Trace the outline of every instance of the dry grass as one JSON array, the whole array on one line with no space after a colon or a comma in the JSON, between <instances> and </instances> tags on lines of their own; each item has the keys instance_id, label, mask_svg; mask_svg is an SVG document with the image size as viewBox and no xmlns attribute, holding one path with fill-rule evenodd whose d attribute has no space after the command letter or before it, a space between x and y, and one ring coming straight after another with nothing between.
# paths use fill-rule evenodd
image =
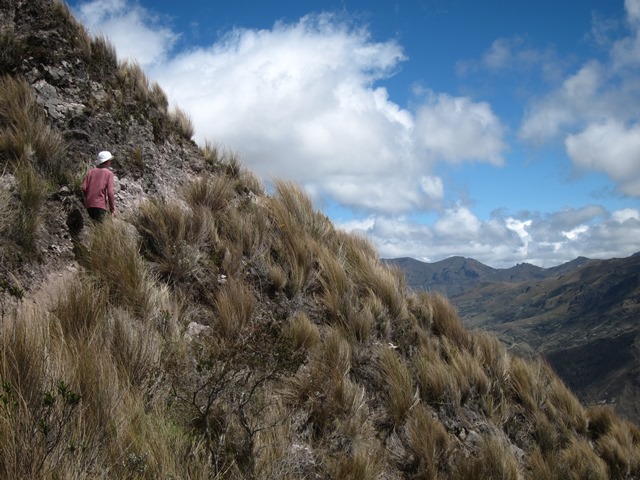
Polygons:
<instances>
[{"instance_id":1,"label":"dry grass","mask_svg":"<svg viewBox=\"0 0 640 480\"><path fill-rule=\"evenodd\" d=\"M15 164L31 162L38 171L52 181L59 183L64 183L70 175L70 165L66 153L66 145L60 133L49 125L42 109L37 103L30 86L24 79L18 79L14 77L5 76L0 79L0 137L0 150Z\"/></svg>"},{"instance_id":2,"label":"dry grass","mask_svg":"<svg viewBox=\"0 0 640 480\"><path fill-rule=\"evenodd\" d=\"M311 350L305 371L301 371L293 378L288 381L287 389L282 394L290 406L303 406L309 413L309 418L313 425L314 431L319 437L333 428L336 418L347 418L357 412L364 399L361 390L347 377L351 367L351 349L348 343L336 329L328 328L318 344Z\"/></svg>"},{"instance_id":3,"label":"dry grass","mask_svg":"<svg viewBox=\"0 0 640 480\"><path fill-rule=\"evenodd\" d=\"M470 334L462 323L454 306L442 295L438 293L428 293L429 299L433 313L432 330L436 335L445 337L455 344L462 348L469 348L470 344Z\"/></svg>"},{"instance_id":4,"label":"dry grass","mask_svg":"<svg viewBox=\"0 0 640 480\"><path fill-rule=\"evenodd\" d=\"M110 219L92 227L88 250L83 256L82 261L85 266L101 285L108 289L111 301L135 314L145 318L152 314L155 302L154 282L143 259L139 254L136 239L132 230L122 221Z\"/></svg>"},{"instance_id":5,"label":"dry grass","mask_svg":"<svg viewBox=\"0 0 640 480\"><path fill-rule=\"evenodd\" d=\"M607 434L613 429L617 419L617 417L612 408L609 406L596 405L598 406L591 406L587 408L586 412L588 423L588 429L589 435L592 439L596 440Z\"/></svg>"},{"instance_id":6,"label":"dry grass","mask_svg":"<svg viewBox=\"0 0 640 480\"><path fill-rule=\"evenodd\" d=\"M547 396L546 383L546 372L542 364L538 362L531 362L514 356L510 364L509 375L508 390L513 400L524 408L524 410L532 413L538 411L546 400Z\"/></svg>"},{"instance_id":7,"label":"dry grass","mask_svg":"<svg viewBox=\"0 0 640 480\"><path fill-rule=\"evenodd\" d=\"M498 338L494 335L479 331L475 331L472 335L472 343L475 354L489 377L500 387L505 385L509 376L510 357L505 347Z\"/></svg>"},{"instance_id":8,"label":"dry grass","mask_svg":"<svg viewBox=\"0 0 640 480\"><path fill-rule=\"evenodd\" d=\"M478 360L467 350L461 350L449 343L445 336L443 342L448 360L448 364L451 365L455 380L459 387L461 404L473 400L483 401L489 393L491 387L491 383L489 379Z\"/></svg>"},{"instance_id":9,"label":"dry grass","mask_svg":"<svg viewBox=\"0 0 640 480\"><path fill-rule=\"evenodd\" d=\"M420 352L414 355L412 363L422 400L433 406L439 406L444 405L450 409L454 409L460 405L461 399L461 392L458 384L456 375L451 367L441 360L439 356L433 356L431 352L423 348Z\"/></svg>"},{"instance_id":10,"label":"dry grass","mask_svg":"<svg viewBox=\"0 0 640 480\"><path fill-rule=\"evenodd\" d=\"M471 479L496 480L518 480L518 463L516 459L505 444L500 440L489 436L482 444L476 456L457 459L452 479L466 480Z\"/></svg>"},{"instance_id":11,"label":"dry grass","mask_svg":"<svg viewBox=\"0 0 640 480\"><path fill-rule=\"evenodd\" d=\"M382 466L379 458L370 451L364 448L357 448L348 455L341 454L329 464L328 472L331 478L357 480L367 480L379 478L382 472Z\"/></svg>"},{"instance_id":12,"label":"dry grass","mask_svg":"<svg viewBox=\"0 0 640 480\"><path fill-rule=\"evenodd\" d=\"M606 463L609 471L609 478L615 479L636 478L640 473L640 454L638 451L638 426L620 420L616 418L609 427L606 433L598 438L595 449L598 454ZM600 417L608 415L602 410Z\"/></svg>"},{"instance_id":13,"label":"dry grass","mask_svg":"<svg viewBox=\"0 0 640 480\"><path fill-rule=\"evenodd\" d=\"M168 112L168 99L166 94L159 84L155 81L150 83L148 95L149 100L151 104L157 107L161 112L166 113Z\"/></svg>"},{"instance_id":14,"label":"dry grass","mask_svg":"<svg viewBox=\"0 0 640 480\"><path fill-rule=\"evenodd\" d=\"M560 378L556 376L547 364L542 364L546 369L546 376L548 379L548 406L546 407L549 411L550 416L570 430L577 432L584 436L587 432L587 416L584 408L573 393L569 389Z\"/></svg>"},{"instance_id":15,"label":"dry grass","mask_svg":"<svg viewBox=\"0 0 640 480\"><path fill-rule=\"evenodd\" d=\"M251 321L256 302L256 300L251 290L246 285L234 280L230 280L219 291L215 302L216 314L214 327L215 333L226 339L233 339L242 333L242 331Z\"/></svg>"},{"instance_id":16,"label":"dry grass","mask_svg":"<svg viewBox=\"0 0 640 480\"><path fill-rule=\"evenodd\" d=\"M274 184L276 193L269 205L272 214L277 225L285 232L289 232L289 235L294 235L303 232L315 240L322 241L326 236L332 232L331 224L328 218L320 212L315 210L309 197L294 182L279 180L274 180Z\"/></svg>"},{"instance_id":17,"label":"dry grass","mask_svg":"<svg viewBox=\"0 0 640 480\"><path fill-rule=\"evenodd\" d=\"M221 162L224 155L224 151L220 144L209 139L205 139L204 144L200 146L200 151L205 161L210 164L213 165L217 164Z\"/></svg>"},{"instance_id":18,"label":"dry grass","mask_svg":"<svg viewBox=\"0 0 640 480\"><path fill-rule=\"evenodd\" d=\"M170 284L184 284L189 281L200 282L207 274L209 258L219 241L213 214L210 210L200 207L191 210L177 200L166 200L158 198L153 198L139 206L133 221L141 236L142 253L152 262L153 269L159 276Z\"/></svg>"},{"instance_id":19,"label":"dry grass","mask_svg":"<svg viewBox=\"0 0 640 480\"><path fill-rule=\"evenodd\" d=\"M285 288L285 292L290 299L305 293L316 280L314 251L316 246L310 238L305 235L304 231L298 230L294 232L284 227L276 227L276 232L281 233L273 240L273 248L274 262L281 265L286 274L287 278Z\"/></svg>"},{"instance_id":20,"label":"dry grass","mask_svg":"<svg viewBox=\"0 0 640 480\"><path fill-rule=\"evenodd\" d=\"M409 456L404 462L411 462L415 471L415 477L427 480L434 480L439 478L439 473L445 469L452 449L452 442L444 426L423 404L419 404L410 413L406 426L406 446Z\"/></svg>"},{"instance_id":21,"label":"dry grass","mask_svg":"<svg viewBox=\"0 0 640 480\"><path fill-rule=\"evenodd\" d=\"M144 103L149 101L150 97L150 82L146 74L137 61L130 61L126 60L119 63L116 73L116 77L119 82L124 95L124 99L129 102L134 101Z\"/></svg>"},{"instance_id":22,"label":"dry grass","mask_svg":"<svg viewBox=\"0 0 640 480\"><path fill-rule=\"evenodd\" d=\"M573 438L570 443L558 456L553 466L558 478L565 479L574 479L605 480L609 478L606 464L593 450L586 439L577 438Z\"/></svg>"},{"instance_id":23,"label":"dry grass","mask_svg":"<svg viewBox=\"0 0 640 480\"><path fill-rule=\"evenodd\" d=\"M63 294L59 294L51 309L53 317L59 322L64 338L90 342L93 336L99 333L106 321L108 308L108 292L106 288L98 285L90 279L75 279L68 283Z\"/></svg>"},{"instance_id":24,"label":"dry grass","mask_svg":"<svg viewBox=\"0 0 640 480\"><path fill-rule=\"evenodd\" d=\"M42 220L41 211L49 191L49 185L33 167L29 162L23 161L16 167L15 174L18 185L20 205L17 215L14 233L14 237L19 245L21 245L23 249L28 256L33 256L37 254L37 248L36 243L38 234L38 230Z\"/></svg>"},{"instance_id":25,"label":"dry grass","mask_svg":"<svg viewBox=\"0 0 640 480\"><path fill-rule=\"evenodd\" d=\"M182 137L187 140L191 140L194 134L194 127L191 119L188 113L179 107L175 106L169 113L169 121L172 126L178 134Z\"/></svg>"},{"instance_id":26,"label":"dry grass","mask_svg":"<svg viewBox=\"0 0 640 480\"><path fill-rule=\"evenodd\" d=\"M16 38L14 33L9 29L3 29L0 33L0 75L3 75L12 71L18 66L24 54L24 46L22 42Z\"/></svg>"},{"instance_id":27,"label":"dry grass","mask_svg":"<svg viewBox=\"0 0 640 480\"><path fill-rule=\"evenodd\" d=\"M379 386L383 393L386 409L392 426L397 428L404 424L410 410L417 402L418 398L411 374L406 364L395 351L387 346L379 346L376 350L375 360L378 377Z\"/></svg>"},{"instance_id":28,"label":"dry grass","mask_svg":"<svg viewBox=\"0 0 640 480\"><path fill-rule=\"evenodd\" d=\"M114 362L119 369L120 377L136 388L144 387L152 382L160 368L160 362L162 350L161 340L156 332L149 329L148 325L142 324L123 312L118 316L114 316L110 334L111 340L111 352Z\"/></svg>"},{"instance_id":29,"label":"dry grass","mask_svg":"<svg viewBox=\"0 0 640 480\"><path fill-rule=\"evenodd\" d=\"M601 408L584 409L546 364L511 357L496 338L485 333L469 334L450 302L438 294L409 293L401 270L383 265L369 239L336 230L325 215L314 208L310 197L294 183L276 179L274 196L266 198L262 181L242 165L237 155L207 141L200 151L218 176L202 176L182 189L183 198L153 199L140 206L130 225L116 218L89 227L81 272L46 308L8 313L0 324L0 478L193 478L314 478L537 479L630 478L640 476L640 431ZM37 212L44 201L45 182L67 175L62 138L51 130L26 81L0 79L0 150L13 163L24 211ZM73 44L91 58L91 76L117 74L106 85L123 96L110 99L113 117L149 115L156 139L193 137L193 123L181 109L168 110L168 99L157 83L151 83L138 63L118 63L113 45L102 36L90 41L62 2L56 2L61 18L79 32ZM0 34L0 64L12 65L20 45ZM129 161L143 170L142 151L133 150ZM0 213L1 231L13 215ZM4 188L0 195L9 204L13 194ZM217 283L218 272L228 274L227 283ZM194 321L203 332L191 333ZM515 452L525 455L519 465Z\"/></svg>"},{"instance_id":30,"label":"dry grass","mask_svg":"<svg viewBox=\"0 0 640 480\"><path fill-rule=\"evenodd\" d=\"M186 200L193 209L199 206L205 207L215 214L227 209L235 194L232 181L223 176L210 177L202 176L197 179L187 184L184 188L184 195Z\"/></svg>"},{"instance_id":31,"label":"dry grass","mask_svg":"<svg viewBox=\"0 0 640 480\"><path fill-rule=\"evenodd\" d=\"M310 350L318 344L320 340L320 332L318 328L309 318L304 312L297 312L290 320L290 332L294 348Z\"/></svg>"},{"instance_id":32,"label":"dry grass","mask_svg":"<svg viewBox=\"0 0 640 480\"><path fill-rule=\"evenodd\" d=\"M56 340L56 332L50 330L50 325L42 311L23 308L20 313L4 321L0 330L0 378L2 382L0 393L0 474L3 478L41 478L62 462L66 454L66 449L73 436L75 423L80 411L81 397L71 375L66 370L62 348L64 344Z\"/></svg>"},{"instance_id":33,"label":"dry grass","mask_svg":"<svg viewBox=\"0 0 640 480\"><path fill-rule=\"evenodd\" d=\"M344 329L345 333L350 334L354 333L351 328L350 322L358 308L359 299L357 295L353 284L347 274L345 265L341 259L325 248L319 248L318 253L319 275L319 280L322 290L321 296L322 302L326 309L328 318L331 322Z\"/></svg>"},{"instance_id":34,"label":"dry grass","mask_svg":"<svg viewBox=\"0 0 640 480\"><path fill-rule=\"evenodd\" d=\"M113 71L118 71L120 66L118 62L116 50L114 45L107 37L100 35L93 38L91 42L90 57L90 66L99 77L106 77L112 75Z\"/></svg>"},{"instance_id":35,"label":"dry grass","mask_svg":"<svg viewBox=\"0 0 640 480\"><path fill-rule=\"evenodd\" d=\"M2 183L0 186L0 235L5 235L13 229L17 221L19 208L17 203L13 197L12 190L9 185Z\"/></svg>"},{"instance_id":36,"label":"dry grass","mask_svg":"<svg viewBox=\"0 0 640 480\"><path fill-rule=\"evenodd\" d=\"M426 292L416 292L408 297L407 301L408 307L410 312L417 321L418 326L424 331L427 332L431 331L433 319L433 308L431 304L431 296Z\"/></svg>"}]
</instances>

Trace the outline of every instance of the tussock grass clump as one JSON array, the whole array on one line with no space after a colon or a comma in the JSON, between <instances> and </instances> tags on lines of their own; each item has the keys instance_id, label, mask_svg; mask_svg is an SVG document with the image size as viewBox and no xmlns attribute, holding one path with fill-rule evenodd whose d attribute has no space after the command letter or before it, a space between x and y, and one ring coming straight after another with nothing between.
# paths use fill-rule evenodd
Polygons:
<instances>
[{"instance_id":1,"label":"tussock grass clump","mask_svg":"<svg viewBox=\"0 0 640 480\"><path fill-rule=\"evenodd\" d=\"M24 54L24 44L16 38L14 33L10 29L0 30L0 76L10 72L18 66Z\"/></svg>"},{"instance_id":2,"label":"tussock grass clump","mask_svg":"<svg viewBox=\"0 0 640 480\"><path fill-rule=\"evenodd\" d=\"M154 281L148 270L146 265L138 250L135 234L124 222L116 219L108 220L94 226L92 230L87 251L83 254L82 263L101 285L107 288L112 302L142 317L146 317L152 313L154 304Z\"/></svg>"},{"instance_id":3,"label":"tussock grass clump","mask_svg":"<svg viewBox=\"0 0 640 480\"><path fill-rule=\"evenodd\" d=\"M301 235L297 235L289 231L283 232L281 228L282 235L274 240L273 247L274 254L278 263L282 266L287 276L285 288L285 292L289 298L293 298L298 295L302 295L304 292L312 287L316 280L315 261L314 254L315 244L313 244L311 239Z\"/></svg>"},{"instance_id":4,"label":"tussock grass clump","mask_svg":"<svg viewBox=\"0 0 640 480\"><path fill-rule=\"evenodd\" d=\"M240 332L250 323L256 302L253 292L244 284L235 280L231 280L224 285L218 293L215 303L216 312L215 323L215 332L223 338L228 339L232 338Z\"/></svg>"},{"instance_id":5,"label":"tussock grass clump","mask_svg":"<svg viewBox=\"0 0 640 480\"><path fill-rule=\"evenodd\" d=\"M283 231L290 232L289 235L294 235L299 232L310 236L312 239L321 241L332 232L331 224L328 218L320 212L315 210L310 199L301 188L293 182L275 179L274 182L276 193L269 205L273 218Z\"/></svg>"},{"instance_id":6,"label":"tussock grass clump","mask_svg":"<svg viewBox=\"0 0 640 480\"><path fill-rule=\"evenodd\" d=\"M51 127L46 120L43 109L38 105L27 81L21 78L6 76L0 78L0 137L0 150L14 165L28 161L45 177L56 183L65 183L70 174L70 164L66 154L66 145L63 138L58 131Z\"/></svg>"},{"instance_id":7,"label":"tussock grass clump","mask_svg":"<svg viewBox=\"0 0 640 480\"><path fill-rule=\"evenodd\" d=\"M412 361L421 398L428 404L434 406L445 406L453 410L460 405L462 395L460 389L454 370L448 365L438 356L434 356L431 351L427 350L423 347L417 354L415 354Z\"/></svg>"},{"instance_id":8,"label":"tussock grass clump","mask_svg":"<svg viewBox=\"0 0 640 480\"><path fill-rule=\"evenodd\" d=\"M169 122L178 134L187 140L191 140L194 134L194 127L191 119L188 113L179 107L175 106L169 113Z\"/></svg>"},{"instance_id":9,"label":"tussock grass clump","mask_svg":"<svg viewBox=\"0 0 640 480\"><path fill-rule=\"evenodd\" d=\"M513 400L527 411L534 412L538 411L545 401L547 397L546 383L546 372L543 366L540 362L527 361L518 357L513 357L510 365L508 390Z\"/></svg>"},{"instance_id":10,"label":"tussock grass clump","mask_svg":"<svg viewBox=\"0 0 640 480\"><path fill-rule=\"evenodd\" d=\"M162 88L156 81L152 81L149 87L148 96L150 103L158 108L162 112L167 112L169 103L168 99L166 94Z\"/></svg>"},{"instance_id":11,"label":"tussock grass clump","mask_svg":"<svg viewBox=\"0 0 640 480\"><path fill-rule=\"evenodd\" d=\"M290 332L293 344L295 349L304 349L309 350L318 344L320 340L320 332L318 328L309 318L304 312L297 312L290 320Z\"/></svg>"},{"instance_id":12,"label":"tussock grass clump","mask_svg":"<svg viewBox=\"0 0 640 480\"><path fill-rule=\"evenodd\" d=\"M405 458L401 459L405 469L411 469L416 478L422 478L432 480L440 478L439 474L447 469L448 458L452 451L453 443L445 427L431 412L424 404L418 404L410 412L405 429L406 440L404 446L406 450Z\"/></svg>"},{"instance_id":13,"label":"tussock grass clump","mask_svg":"<svg viewBox=\"0 0 640 480\"><path fill-rule=\"evenodd\" d=\"M311 201L300 188L290 182L275 180L276 195L268 199L267 206L273 227L276 233L272 251L273 260L282 266L287 274L286 294L291 298L317 287L318 274L317 267L319 257L333 234L333 230L329 221L323 214L314 210Z\"/></svg>"},{"instance_id":14,"label":"tussock grass clump","mask_svg":"<svg viewBox=\"0 0 640 480\"><path fill-rule=\"evenodd\" d=\"M17 213L15 228L15 238L18 244L22 246L24 250L28 255L32 256L37 254L37 249L36 245L37 237L37 233L42 220L41 215L41 210L49 191L49 185L33 167L29 162L23 161L16 167L15 174L18 184L20 207Z\"/></svg>"},{"instance_id":15,"label":"tussock grass clump","mask_svg":"<svg viewBox=\"0 0 640 480\"><path fill-rule=\"evenodd\" d=\"M341 454L334 458L329 462L328 469L331 478L349 479L356 480L367 480L377 478L382 474L382 463L380 457L372 454L370 450L362 448L355 448L347 455Z\"/></svg>"},{"instance_id":16,"label":"tussock grass clump","mask_svg":"<svg viewBox=\"0 0 640 480\"><path fill-rule=\"evenodd\" d=\"M326 310L329 321L342 329L347 336L358 337L357 332L352 323L356 317L360 301L351 279L347 275L346 267L341 259L325 248L318 248L319 280L321 287L321 299Z\"/></svg>"},{"instance_id":17,"label":"tussock grass clump","mask_svg":"<svg viewBox=\"0 0 640 480\"><path fill-rule=\"evenodd\" d=\"M461 404L474 399L481 401L485 399L491 389L490 381L481 365L473 355L468 350L461 350L451 345L445 337L443 341L446 350L447 362L452 368L455 380L459 387Z\"/></svg>"},{"instance_id":18,"label":"tussock grass clump","mask_svg":"<svg viewBox=\"0 0 640 480\"><path fill-rule=\"evenodd\" d=\"M433 319L433 308L431 304L429 294L425 292L416 292L409 296L407 300L408 306L410 312L416 320L419 327L425 332L431 331Z\"/></svg>"},{"instance_id":19,"label":"tussock grass clump","mask_svg":"<svg viewBox=\"0 0 640 480\"><path fill-rule=\"evenodd\" d=\"M18 205L14 198L12 190L9 185L2 183L4 184L0 184L0 235L4 235L10 232L10 231L16 224L18 212Z\"/></svg>"},{"instance_id":20,"label":"tussock grass clump","mask_svg":"<svg viewBox=\"0 0 640 480\"><path fill-rule=\"evenodd\" d=\"M205 137L204 143L199 148L202 155L205 161L210 164L213 165L220 163L225 153L223 149L220 144L209 139Z\"/></svg>"},{"instance_id":21,"label":"tussock grass clump","mask_svg":"<svg viewBox=\"0 0 640 480\"><path fill-rule=\"evenodd\" d=\"M553 467L558 478L605 480L609 478L606 463L600 458L597 455L586 439L578 437L573 437L567 447L561 451L557 458ZM551 457L552 461L556 457Z\"/></svg>"},{"instance_id":22,"label":"tussock grass clump","mask_svg":"<svg viewBox=\"0 0 640 480\"><path fill-rule=\"evenodd\" d=\"M159 371L162 348L159 335L148 327L148 325L142 324L123 312L121 315L114 317L111 329L111 352L114 360L120 371L120 377L127 380L130 385L138 387L146 386L148 382L154 378L155 374Z\"/></svg>"},{"instance_id":23,"label":"tussock grass clump","mask_svg":"<svg viewBox=\"0 0 640 480\"><path fill-rule=\"evenodd\" d=\"M359 403L357 399L363 400L358 389L348 377L351 366L351 349L348 343L336 329L328 328L321 340L311 352L306 368L306 372L301 372L288 382L288 388L283 395L290 405L303 405L308 409L314 430L320 436L328 430L337 418L345 418L350 414L354 414Z\"/></svg>"},{"instance_id":24,"label":"tussock grass clump","mask_svg":"<svg viewBox=\"0 0 640 480\"><path fill-rule=\"evenodd\" d=\"M73 339L79 341L91 342L92 337L104 327L108 310L108 292L106 287L101 287L91 279L79 280L75 279L68 283L63 294L59 294L51 309L53 317L59 322L64 338Z\"/></svg>"},{"instance_id":25,"label":"tussock grass clump","mask_svg":"<svg viewBox=\"0 0 640 480\"><path fill-rule=\"evenodd\" d=\"M418 399L417 392L413 385L413 380L410 371L406 364L398 354L392 349L387 346L379 346L376 350L376 366L379 378L379 385L383 392L386 407L389 417L392 426L397 427L403 425L412 407L417 403Z\"/></svg>"},{"instance_id":26,"label":"tussock grass clump","mask_svg":"<svg viewBox=\"0 0 640 480\"><path fill-rule=\"evenodd\" d=\"M0 439L0 477L5 478L40 478L56 466L61 464L67 453L65 448L73 443L74 425L80 410L81 397L71 375L65 369L61 345L42 311L26 308L9 318L5 318L0 329Z\"/></svg>"},{"instance_id":27,"label":"tussock grass clump","mask_svg":"<svg viewBox=\"0 0 640 480\"><path fill-rule=\"evenodd\" d=\"M588 426L587 426L590 438L596 440L610 432L614 427L617 420L617 417L611 406L597 405L588 407L586 411Z\"/></svg>"},{"instance_id":28,"label":"tussock grass clump","mask_svg":"<svg viewBox=\"0 0 640 480\"><path fill-rule=\"evenodd\" d=\"M507 381L509 373L510 357L505 347L496 336L480 331L476 331L472 333L473 350L475 354L490 378L500 387L504 386Z\"/></svg>"},{"instance_id":29,"label":"tussock grass clump","mask_svg":"<svg viewBox=\"0 0 640 480\"><path fill-rule=\"evenodd\" d=\"M99 35L92 38L90 49L90 66L95 73L100 77L104 77L118 71L119 69L118 61L115 46L108 38L103 35Z\"/></svg>"},{"instance_id":30,"label":"tussock grass clump","mask_svg":"<svg viewBox=\"0 0 640 480\"><path fill-rule=\"evenodd\" d=\"M406 285L403 273L397 268L383 264L379 259L370 240L357 234L342 238L341 249L345 251L346 263L345 268L349 271L353 282L359 287L359 297L370 293L378 297L381 301L395 325L404 325L408 315L406 295Z\"/></svg>"},{"instance_id":31,"label":"tussock grass clump","mask_svg":"<svg viewBox=\"0 0 640 480\"><path fill-rule=\"evenodd\" d=\"M433 312L432 330L436 335L446 337L452 342L462 348L469 348L470 344L470 334L464 326L454 307L445 297L438 293L428 293L429 299Z\"/></svg>"},{"instance_id":32,"label":"tussock grass clump","mask_svg":"<svg viewBox=\"0 0 640 480\"><path fill-rule=\"evenodd\" d=\"M551 368L548 364L543 364L546 370L546 374L548 385L548 405L546 406L551 416L562 423L566 428L584 435L587 433L587 416L584 408L575 396L562 381L553 372Z\"/></svg>"},{"instance_id":33,"label":"tussock grass clump","mask_svg":"<svg viewBox=\"0 0 640 480\"><path fill-rule=\"evenodd\" d=\"M204 209L191 210L176 200L166 200L158 198L154 198L140 205L133 221L141 236L142 251L152 262L153 267L160 277L171 284L184 283L189 280L197 280L204 274L203 270L214 245L217 241L217 235L212 213Z\"/></svg>"},{"instance_id":34,"label":"tussock grass clump","mask_svg":"<svg viewBox=\"0 0 640 480\"><path fill-rule=\"evenodd\" d=\"M532 438L538 446L540 450L545 456L553 453L561 446L562 440L561 436L558 431L557 425L554 423L554 419L549 419L547 415L542 411L538 411L532 414L531 423L532 426L531 431Z\"/></svg>"},{"instance_id":35,"label":"tussock grass clump","mask_svg":"<svg viewBox=\"0 0 640 480\"><path fill-rule=\"evenodd\" d=\"M119 63L116 73L116 77L123 93L123 100L125 103L132 102L136 102L141 105L149 105L160 110L161 113L166 115L168 111L168 100L165 93L157 82L151 82L142 68L137 61L130 61L126 60Z\"/></svg>"},{"instance_id":36,"label":"tussock grass clump","mask_svg":"<svg viewBox=\"0 0 640 480\"><path fill-rule=\"evenodd\" d=\"M462 480L474 479L499 480L518 480L518 464L516 459L505 444L497 438L490 437L483 441L479 450L475 456L463 458L457 458L452 478Z\"/></svg>"},{"instance_id":37,"label":"tussock grass clump","mask_svg":"<svg viewBox=\"0 0 640 480\"><path fill-rule=\"evenodd\" d=\"M149 79L140 65L137 61L123 60L125 61L120 62L117 70L116 75L122 87L128 91L129 97L131 99L145 101L149 92Z\"/></svg>"},{"instance_id":38,"label":"tussock grass clump","mask_svg":"<svg viewBox=\"0 0 640 480\"><path fill-rule=\"evenodd\" d=\"M228 207L235 194L233 184L229 179L223 176L208 177L202 176L197 179L187 184L184 188L184 195L187 202L192 208L201 207L205 207L213 213L219 213Z\"/></svg>"}]
</instances>

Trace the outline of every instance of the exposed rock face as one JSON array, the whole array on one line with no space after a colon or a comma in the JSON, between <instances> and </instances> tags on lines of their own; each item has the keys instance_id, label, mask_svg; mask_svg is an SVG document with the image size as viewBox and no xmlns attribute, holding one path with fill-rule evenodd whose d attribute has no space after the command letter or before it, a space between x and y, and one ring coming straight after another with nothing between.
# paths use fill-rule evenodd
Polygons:
<instances>
[{"instance_id":1,"label":"exposed rock face","mask_svg":"<svg viewBox=\"0 0 640 480\"><path fill-rule=\"evenodd\" d=\"M26 79L32 88L33 95L53 130L59 132L64 145L64 155L76 179L73 184L54 188L42 210L47 212L39 237L46 255L66 261L74 259L72 234L78 234L89 220L83 207L79 184L100 150L109 150L114 154L115 194L116 206L120 215L131 215L136 209L137 205L151 195L172 196L188 178L201 172L207 167L195 143L183 137L170 122L166 98L157 85L152 85L137 66L118 64L112 47L106 42L97 42L77 32L84 32L62 3L45 0L3 0L0 12L0 35L8 53L0 61L0 74ZM0 152L0 171L11 160Z\"/></svg>"}]
</instances>

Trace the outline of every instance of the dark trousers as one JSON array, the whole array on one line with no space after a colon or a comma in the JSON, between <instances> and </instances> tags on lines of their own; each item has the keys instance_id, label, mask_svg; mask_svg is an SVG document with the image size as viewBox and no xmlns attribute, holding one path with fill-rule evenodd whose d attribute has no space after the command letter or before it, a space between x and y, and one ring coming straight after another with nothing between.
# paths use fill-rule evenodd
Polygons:
<instances>
[{"instance_id":1,"label":"dark trousers","mask_svg":"<svg viewBox=\"0 0 640 480\"><path fill-rule=\"evenodd\" d=\"M101 222L108 216L109 212L106 210L99 208L88 208L87 210L89 215L91 219L97 222Z\"/></svg>"}]
</instances>

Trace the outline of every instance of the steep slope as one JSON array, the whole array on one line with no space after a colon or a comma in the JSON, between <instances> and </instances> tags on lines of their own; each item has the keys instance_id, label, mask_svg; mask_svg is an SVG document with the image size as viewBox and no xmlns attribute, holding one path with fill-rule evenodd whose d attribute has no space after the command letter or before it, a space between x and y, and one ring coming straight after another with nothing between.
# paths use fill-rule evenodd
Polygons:
<instances>
[{"instance_id":1,"label":"steep slope","mask_svg":"<svg viewBox=\"0 0 640 480\"><path fill-rule=\"evenodd\" d=\"M107 41L89 38L61 2L45 0L6 0L1 3L2 41L14 55L5 55L3 86L21 94L20 108L6 108L16 96L0 96L0 156L4 173L0 192L7 200L2 227L3 252L13 252L2 273L2 321L0 328L0 477L14 479L301 478L338 479L451 478L637 478L640 474L640 429L601 407L583 407L547 365L511 356L494 336L466 331L451 304L438 294L410 292L400 271L382 263L367 240L337 230L294 183L276 181L274 195L266 195L261 182L232 156L217 157L215 150L196 148L183 115L167 111L160 89L149 84L134 65L117 64ZM86 167L70 161L107 146L121 156L117 168L121 216L96 225L86 222L76 187ZM65 269L64 281L40 284L38 274ZM50 72L63 69L59 84ZM24 139L18 132L40 133Z\"/></svg>"}]
</instances>

